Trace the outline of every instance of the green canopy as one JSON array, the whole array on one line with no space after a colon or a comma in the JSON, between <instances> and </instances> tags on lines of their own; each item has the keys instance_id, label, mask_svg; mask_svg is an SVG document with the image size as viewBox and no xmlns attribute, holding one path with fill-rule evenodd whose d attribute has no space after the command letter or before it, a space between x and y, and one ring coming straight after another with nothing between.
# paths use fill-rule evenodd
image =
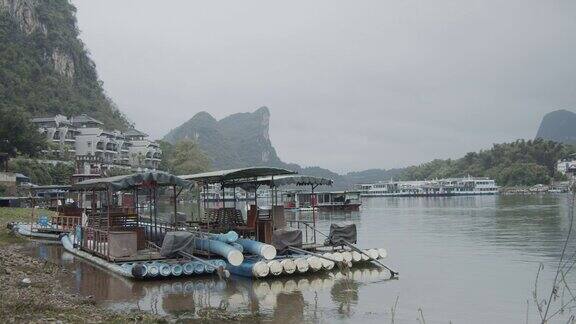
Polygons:
<instances>
[{"instance_id":1,"label":"green canopy","mask_svg":"<svg viewBox=\"0 0 576 324\"><path fill-rule=\"evenodd\" d=\"M281 175L279 176L273 176L261 177L257 178L254 182L260 185L267 185L271 187L276 187L289 185L306 186L308 185L313 186L321 186L319 185L331 186L334 182L330 179L319 177L303 175Z\"/></svg>"},{"instance_id":2,"label":"green canopy","mask_svg":"<svg viewBox=\"0 0 576 324\"><path fill-rule=\"evenodd\" d=\"M164 172L158 171L150 172L137 173L129 175L123 175L105 178L99 178L86 180L73 185L73 189L90 190L100 190L111 189L115 191L137 187L148 182L153 182L159 186L168 186L191 187L193 183L182 179L177 176Z\"/></svg>"},{"instance_id":3,"label":"green canopy","mask_svg":"<svg viewBox=\"0 0 576 324\"><path fill-rule=\"evenodd\" d=\"M324 178L311 176L301 175L282 175L278 176L274 176L260 177L252 181L248 181L237 183L236 185L243 189L248 191L253 190L258 186L262 185L266 185L270 187L277 187L289 185L304 186L311 186L316 187L322 185L331 186L334 182L330 179Z\"/></svg>"},{"instance_id":4,"label":"green canopy","mask_svg":"<svg viewBox=\"0 0 576 324\"><path fill-rule=\"evenodd\" d=\"M195 181L206 184L211 183L223 183L239 181L255 181L259 177L295 174L296 172L285 169L269 167L254 167L250 168L247 168L224 170L201 173L197 174L185 175L178 176L185 180Z\"/></svg>"}]
</instances>

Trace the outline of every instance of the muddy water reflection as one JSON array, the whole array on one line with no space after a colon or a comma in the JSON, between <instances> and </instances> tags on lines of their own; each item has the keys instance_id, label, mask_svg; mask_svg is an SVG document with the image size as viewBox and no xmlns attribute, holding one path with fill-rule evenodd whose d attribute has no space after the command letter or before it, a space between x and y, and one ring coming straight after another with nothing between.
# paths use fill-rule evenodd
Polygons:
<instances>
[{"instance_id":1,"label":"muddy water reflection","mask_svg":"<svg viewBox=\"0 0 576 324\"><path fill-rule=\"evenodd\" d=\"M236 278L226 281L210 276L188 279L161 281L133 281L119 276L113 275L67 253L59 246L33 243L30 247L29 251L42 259L62 265L71 274L63 279L65 285L74 292L86 296L91 296L99 303L109 308L126 310L137 309L181 319L191 319L207 316L211 318L226 319L258 318L268 320L279 320L283 323L321 320L328 315L318 302L318 295L327 296L331 299L335 314L345 317L351 316L359 300L359 289L363 284L388 279L388 273L375 267L353 269L347 276L339 272L335 272L286 278L282 277L268 280L252 280L244 278Z\"/></svg>"}]
</instances>

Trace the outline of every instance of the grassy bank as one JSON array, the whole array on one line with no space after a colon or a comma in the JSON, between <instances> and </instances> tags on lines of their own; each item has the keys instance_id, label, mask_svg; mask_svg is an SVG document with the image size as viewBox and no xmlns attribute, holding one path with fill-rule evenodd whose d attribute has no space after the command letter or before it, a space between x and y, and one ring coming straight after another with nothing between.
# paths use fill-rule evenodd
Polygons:
<instances>
[{"instance_id":1,"label":"grassy bank","mask_svg":"<svg viewBox=\"0 0 576 324\"><path fill-rule=\"evenodd\" d=\"M16 236L11 233L7 228L7 224L11 222L29 222L31 218L32 208L0 208L0 246L10 244L22 243L26 241L25 239ZM50 215L55 213L49 210L39 209L34 210L35 215L42 214Z\"/></svg>"},{"instance_id":2,"label":"grassy bank","mask_svg":"<svg viewBox=\"0 0 576 324\"><path fill-rule=\"evenodd\" d=\"M27 240L16 236L7 229L6 225L11 222L29 222L32 209L28 208L0 208L0 323L33 323L56 322L72 323L101 322L123 323L128 322L146 323L163 322L161 318L143 312L131 313L119 313L104 309L95 304L92 300L75 295L63 288L58 278L69 275L58 265L47 261L43 261L22 253ZM35 213L48 214L53 212L36 208Z\"/></svg>"}]
</instances>

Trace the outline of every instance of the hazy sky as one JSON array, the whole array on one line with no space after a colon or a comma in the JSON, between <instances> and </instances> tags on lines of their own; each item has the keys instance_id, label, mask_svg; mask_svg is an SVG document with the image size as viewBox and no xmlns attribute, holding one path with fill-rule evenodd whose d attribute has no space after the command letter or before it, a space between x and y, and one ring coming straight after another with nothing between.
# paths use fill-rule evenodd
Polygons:
<instances>
[{"instance_id":1,"label":"hazy sky","mask_svg":"<svg viewBox=\"0 0 576 324\"><path fill-rule=\"evenodd\" d=\"M576 0L470 0L304 1L222 1L72 0L76 6L81 36L91 53L107 92L136 126L157 139L203 109L219 119L235 112L251 111L266 105L271 111L270 136L282 160L307 166L318 165L341 172L371 168L391 168L424 162L436 158L458 157L467 152L490 147L492 143L534 137L543 113L560 108L576 110Z\"/></svg>"}]
</instances>

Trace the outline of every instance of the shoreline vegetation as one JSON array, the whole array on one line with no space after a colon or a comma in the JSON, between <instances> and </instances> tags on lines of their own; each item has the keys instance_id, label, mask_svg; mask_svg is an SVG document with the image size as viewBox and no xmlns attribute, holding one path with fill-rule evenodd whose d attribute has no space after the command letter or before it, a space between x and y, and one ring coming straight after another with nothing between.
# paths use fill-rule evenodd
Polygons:
<instances>
[{"instance_id":1,"label":"shoreline vegetation","mask_svg":"<svg viewBox=\"0 0 576 324\"><path fill-rule=\"evenodd\" d=\"M396 170L391 178L395 180L405 181L410 180L427 180L470 176L475 177L487 177L495 180L497 185L503 188L517 188L527 192L529 188L540 185L551 186L559 182L568 181L567 177L556 169L558 160L576 153L576 147L569 145L540 139L535 140L519 140L509 143L495 144L490 149L467 153L464 157L457 159L435 160L425 163ZM161 165L162 170L177 174L185 174L211 171L210 161L213 157L206 155L194 141L183 141L173 145L161 141L164 156ZM42 185L59 184L69 184L69 180L75 171L70 161L61 161L61 163L43 163L41 159L26 157L21 155L8 161L10 171L24 174L29 177L33 183ZM350 189L356 184L390 180L383 177L382 172L376 172L368 177L361 177L342 182L346 188L341 188L336 184L335 189ZM306 170L308 175L336 178L348 177L348 175L332 175L316 174L313 168ZM0 186L0 196L3 191Z\"/></svg>"}]
</instances>

